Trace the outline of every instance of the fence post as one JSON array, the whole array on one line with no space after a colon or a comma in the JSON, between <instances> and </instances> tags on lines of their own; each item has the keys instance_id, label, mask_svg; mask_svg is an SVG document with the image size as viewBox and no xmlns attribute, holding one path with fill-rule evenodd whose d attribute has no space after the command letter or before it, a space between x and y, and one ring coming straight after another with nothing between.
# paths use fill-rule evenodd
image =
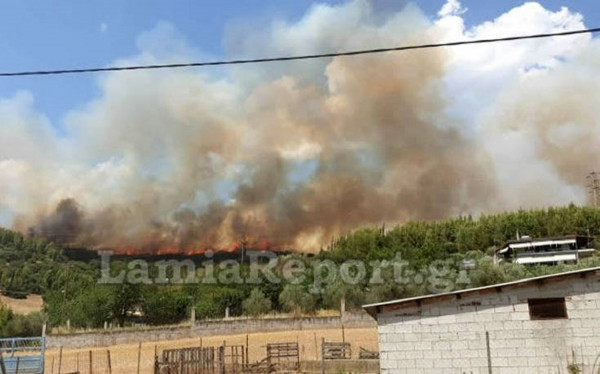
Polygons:
<instances>
[{"instance_id":1,"label":"fence post","mask_svg":"<svg viewBox=\"0 0 600 374\"><path fill-rule=\"evenodd\" d=\"M76 372L79 372L79 352L77 352L76 355Z\"/></svg>"},{"instance_id":2,"label":"fence post","mask_svg":"<svg viewBox=\"0 0 600 374\"><path fill-rule=\"evenodd\" d=\"M299 336L297 335L296 345L297 347L297 371L300 372L300 351ZM303 345L302 347L304 347Z\"/></svg>"},{"instance_id":3,"label":"fence post","mask_svg":"<svg viewBox=\"0 0 600 374\"><path fill-rule=\"evenodd\" d=\"M92 361L93 359L92 354L92 350L89 350L89 374L93 374L93 366Z\"/></svg>"},{"instance_id":4,"label":"fence post","mask_svg":"<svg viewBox=\"0 0 600 374\"><path fill-rule=\"evenodd\" d=\"M61 374L62 364L62 357L63 349L62 345L59 349L58 369L58 374Z\"/></svg>"},{"instance_id":5,"label":"fence post","mask_svg":"<svg viewBox=\"0 0 600 374\"><path fill-rule=\"evenodd\" d=\"M249 336L250 335L246 334L246 341L245 356L246 360L245 362L246 368L248 367L249 363Z\"/></svg>"},{"instance_id":6,"label":"fence post","mask_svg":"<svg viewBox=\"0 0 600 374\"><path fill-rule=\"evenodd\" d=\"M15 371L16 373L17 374L19 373L20 358L21 357L17 356L16 367Z\"/></svg>"},{"instance_id":7,"label":"fence post","mask_svg":"<svg viewBox=\"0 0 600 374\"><path fill-rule=\"evenodd\" d=\"M109 374L112 374L111 357L110 354L110 349L107 349L107 356L108 370Z\"/></svg>"},{"instance_id":8,"label":"fence post","mask_svg":"<svg viewBox=\"0 0 600 374\"><path fill-rule=\"evenodd\" d=\"M219 354L220 372L221 374L225 374L225 346L221 346L220 348L219 346Z\"/></svg>"},{"instance_id":9,"label":"fence post","mask_svg":"<svg viewBox=\"0 0 600 374\"><path fill-rule=\"evenodd\" d=\"M42 358L41 359L41 363L42 371L46 370L45 369L46 362L45 358L46 348L46 336L45 338L46 331L46 327L45 322L42 328L42 336L40 340L41 348L41 354Z\"/></svg>"},{"instance_id":10,"label":"fence post","mask_svg":"<svg viewBox=\"0 0 600 374\"><path fill-rule=\"evenodd\" d=\"M181 350L179 352L179 370L178 374L183 374L184 372L184 358L185 360L184 352L185 351Z\"/></svg>"},{"instance_id":11,"label":"fence post","mask_svg":"<svg viewBox=\"0 0 600 374\"><path fill-rule=\"evenodd\" d=\"M222 369L222 374L225 374L226 354L226 340L223 340L222 353L222 360L223 364Z\"/></svg>"},{"instance_id":12,"label":"fence post","mask_svg":"<svg viewBox=\"0 0 600 374\"><path fill-rule=\"evenodd\" d=\"M491 374L492 374L492 368L491 355L490 344L489 333L490 332L486 331L486 343L487 353L488 369L488 373Z\"/></svg>"},{"instance_id":13,"label":"fence post","mask_svg":"<svg viewBox=\"0 0 600 374\"><path fill-rule=\"evenodd\" d=\"M4 360L2 352L0 350L0 369L2 374L6 374L6 369L4 364Z\"/></svg>"},{"instance_id":14,"label":"fence post","mask_svg":"<svg viewBox=\"0 0 600 374\"><path fill-rule=\"evenodd\" d=\"M325 374L325 356L324 352L325 346L325 339L323 336L322 340L321 353L321 373L324 374Z\"/></svg>"},{"instance_id":15,"label":"fence post","mask_svg":"<svg viewBox=\"0 0 600 374\"><path fill-rule=\"evenodd\" d=\"M140 374L141 356L142 342L139 342L138 351L137 371L137 374Z\"/></svg>"},{"instance_id":16,"label":"fence post","mask_svg":"<svg viewBox=\"0 0 600 374\"><path fill-rule=\"evenodd\" d=\"M155 345L154 362L154 374L158 374L160 369L160 367L156 350L156 345Z\"/></svg>"}]
</instances>

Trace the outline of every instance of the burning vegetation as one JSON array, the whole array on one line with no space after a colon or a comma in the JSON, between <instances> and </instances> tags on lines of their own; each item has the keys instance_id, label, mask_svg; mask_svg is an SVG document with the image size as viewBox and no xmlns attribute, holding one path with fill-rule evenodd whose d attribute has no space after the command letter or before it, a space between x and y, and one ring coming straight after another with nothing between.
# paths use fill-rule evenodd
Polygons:
<instances>
[{"instance_id":1,"label":"burning vegetation","mask_svg":"<svg viewBox=\"0 0 600 374\"><path fill-rule=\"evenodd\" d=\"M468 201L475 205L488 199L493 190L493 184L486 175L487 157L445 117L440 88L445 58L443 53L428 51L403 55L389 55L333 60L325 68L328 86L324 87L292 77L284 77L259 86L242 101L243 111L234 119L213 118L215 114L204 108L200 99L187 98L169 121L183 122L179 133L172 131L164 142L173 144L164 157L174 165L163 182L156 177L149 181L131 180L101 193L110 195L97 209L91 209L77 196L59 201L54 211L39 216L30 227L32 233L60 242L95 247L134 248L141 251L198 251L215 246L220 249L235 248L241 240L253 247L295 248L302 250L315 250L342 232L367 224L399 221L411 217L434 219L462 212ZM414 42L429 41L418 34L405 36ZM218 196L223 188L231 189L227 201ZM114 194L128 197L117 203L111 201ZM195 206L198 195L204 195L203 206ZM293 173L307 173L295 181Z\"/></svg>"}]
</instances>

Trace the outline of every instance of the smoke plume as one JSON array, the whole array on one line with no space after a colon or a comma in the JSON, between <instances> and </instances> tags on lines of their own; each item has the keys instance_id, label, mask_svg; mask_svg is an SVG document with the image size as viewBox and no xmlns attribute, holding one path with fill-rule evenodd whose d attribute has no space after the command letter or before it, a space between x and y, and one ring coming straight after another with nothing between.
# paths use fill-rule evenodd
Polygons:
<instances>
[{"instance_id":1,"label":"smoke plume","mask_svg":"<svg viewBox=\"0 0 600 374\"><path fill-rule=\"evenodd\" d=\"M58 136L49 121L35 112L31 95L24 93L0 101L0 161L0 208L11 212L14 228L66 244L129 251L159 252L200 251L207 248L225 249L244 243L257 248L272 247L313 252L338 235L364 225L400 223L410 219L438 219L455 215L584 200L583 185L585 173L600 161L596 152L599 127L596 115L600 89L594 77L600 49L588 37L574 38L568 44L550 40L493 46L427 50L231 68L226 70L141 71L101 75L98 81L101 96L65 116L63 127L68 136ZM448 2L436 19L429 19L414 5L392 12L375 11L368 2L359 0L338 6L316 5L298 22L273 21L269 32L255 32L251 24L231 24L225 43L230 55L247 57L368 48L525 33L523 17L537 20L535 32L549 32L582 26L581 17L565 9L554 13L532 2L515 9L493 21L467 29L461 17L464 12L457 0ZM139 38L140 54L118 63L157 63L195 59L198 55L169 24L162 24ZM540 191L539 181L548 184Z\"/></svg>"}]
</instances>

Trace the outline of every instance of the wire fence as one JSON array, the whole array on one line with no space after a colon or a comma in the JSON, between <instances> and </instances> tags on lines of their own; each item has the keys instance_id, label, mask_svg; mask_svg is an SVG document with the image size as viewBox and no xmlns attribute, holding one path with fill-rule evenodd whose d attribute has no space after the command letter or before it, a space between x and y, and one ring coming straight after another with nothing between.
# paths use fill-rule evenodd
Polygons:
<instances>
[{"instance_id":1,"label":"wire fence","mask_svg":"<svg viewBox=\"0 0 600 374\"><path fill-rule=\"evenodd\" d=\"M108 374L112 373L112 364L110 354L110 349L103 350L91 350L87 352L63 353L59 353L58 356L48 357L46 363L45 373L54 374L73 374L77 373L82 374L87 373L104 374Z\"/></svg>"}]
</instances>

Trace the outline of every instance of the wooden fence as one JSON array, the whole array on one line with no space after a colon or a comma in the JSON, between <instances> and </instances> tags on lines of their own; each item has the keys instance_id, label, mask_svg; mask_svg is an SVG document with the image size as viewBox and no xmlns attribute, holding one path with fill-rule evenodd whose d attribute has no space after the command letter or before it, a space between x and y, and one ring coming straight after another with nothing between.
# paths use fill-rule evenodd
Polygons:
<instances>
[{"instance_id":1,"label":"wooden fence","mask_svg":"<svg viewBox=\"0 0 600 374\"><path fill-rule=\"evenodd\" d=\"M226 345L215 347L198 347L163 350L161 354L157 354L155 358L154 374L239 374L246 373L265 374L277 372L298 372L300 364L299 347L297 342L292 343L282 343L266 344L266 356L263 360L250 364L248 360L248 353L247 346L241 345Z\"/></svg>"},{"instance_id":2,"label":"wooden fence","mask_svg":"<svg viewBox=\"0 0 600 374\"><path fill-rule=\"evenodd\" d=\"M198 347L175 349L167 349L163 351L161 356L156 355L154 369L154 374L228 374L243 373L247 363L247 350L245 346L241 345L233 345L227 346L223 345L218 347Z\"/></svg>"},{"instance_id":3,"label":"wooden fence","mask_svg":"<svg viewBox=\"0 0 600 374\"><path fill-rule=\"evenodd\" d=\"M351 350L351 344L346 342L326 342L324 338L322 340L322 360L328 360L349 359L352 357Z\"/></svg>"},{"instance_id":4,"label":"wooden fence","mask_svg":"<svg viewBox=\"0 0 600 374\"><path fill-rule=\"evenodd\" d=\"M289 343L281 343L267 344L266 348L267 354L266 358L269 366L269 372L288 371L299 371L299 365L300 361L299 352L299 347L297 342Z\"/></svg>"}]
</instances>

